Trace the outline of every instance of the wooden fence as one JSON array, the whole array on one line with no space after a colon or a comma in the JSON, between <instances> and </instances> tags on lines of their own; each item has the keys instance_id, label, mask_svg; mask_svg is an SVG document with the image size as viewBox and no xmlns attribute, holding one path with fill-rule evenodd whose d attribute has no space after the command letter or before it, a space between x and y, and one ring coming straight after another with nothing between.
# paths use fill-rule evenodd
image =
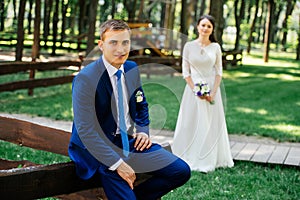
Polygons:
<instances>
[{"instance_id":1,"label":"wooden fence","mask_svg":"<svg viewBox=\"0 0 300 200\"><path fill-rule=\"evenodd\" d=\"M87 181L81 180L76 176L74 163L72 162L44 165L35 164L30 161L15 161L0 159L0 195L2 200L15 199L34 199L55 196L61 199L97 199L101 198L105 199L104 193L101 187L100 179L96 177ZM65 131L43 126L25 121L6 117L0 116L0 139L9 142L22 146L29 147L35 149L42 150L58 154L68 156L68 146L71 133ZM145 174L137 174L137 178L136 185L150 177ZM169 144L162 144L166 149L171 150ZM20 165L24 167L19 168Z\"/></svg>"},{"instance_id":2,"label":"wooden fence","mask_svg":"<svg viewBox=\"0 0 300 200\"><path fill-rule=\"evenodd\" d=\"M0 75L14 74L15 73L24 72L28 73L28 80L16 81L9 82L0 84L0 92L7 91L12 91L22 89L29 89L27 94L32 95L33 93L33 89L37 87L44 87L73 82L74 74L57 77L43 78L35 79L35 71L45 71L50 70L65 69L70 66L74 66L76 71L80 70L81 66L81 61L52 61L50 62L6 62L0 63Z\"/></svg>"}]
</instances>

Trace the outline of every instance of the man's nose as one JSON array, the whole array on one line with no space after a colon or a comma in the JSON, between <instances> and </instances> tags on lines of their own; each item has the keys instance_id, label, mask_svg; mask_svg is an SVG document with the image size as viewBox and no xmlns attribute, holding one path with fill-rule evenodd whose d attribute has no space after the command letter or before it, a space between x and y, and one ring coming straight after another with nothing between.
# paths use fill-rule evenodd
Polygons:
<instances>
[{"instance_id":1,"label":"man's nose","mask_svg":"<svg viewBox=\"0 0 300 200\"><path fill-rule=\"evenodd\" d=\"M126 51L127 47L128 46L123 45L122 43L118 43L116 47L116 50L120 52L122 52Z\"/></svg>"}]
</instances>

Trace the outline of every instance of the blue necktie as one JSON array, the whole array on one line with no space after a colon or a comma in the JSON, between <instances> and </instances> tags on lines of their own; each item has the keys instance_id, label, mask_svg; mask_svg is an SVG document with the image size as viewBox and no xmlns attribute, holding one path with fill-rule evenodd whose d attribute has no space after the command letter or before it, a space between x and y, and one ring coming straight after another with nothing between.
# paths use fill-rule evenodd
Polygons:
<instances>
[{"instance_id":1,"label":"blue necktie","mask_svg":"<svg viewBox=\"0 0 300 200\"><path fill-rule=\"evenodd\" d=\"M127 134L127 130L125 121L125 117L123 105L123 97L122 82L121 78L122 72L121 70L118 70L115 75L117 76L117 83L118 97L118 101L119 119L119 125L121 136L123 147L123 154L127 157L129 153L129 143Z\"/></svg>"}]
</instances>

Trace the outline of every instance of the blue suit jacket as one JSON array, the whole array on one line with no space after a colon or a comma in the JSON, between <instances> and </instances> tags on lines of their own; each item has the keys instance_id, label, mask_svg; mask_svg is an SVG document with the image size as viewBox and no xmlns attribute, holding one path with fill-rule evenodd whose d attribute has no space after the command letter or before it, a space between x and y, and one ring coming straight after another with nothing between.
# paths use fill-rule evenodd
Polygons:
<instances>
[{"instance_id":1,"label":"blue suit jacket","mask_svg":"<svg viewBox=\"0 0 300 200\"><path fill-rule=\"evenodd\" d=\"M120 155L115 151L113 141L114 137L112 133L115 133L117 128L116 120L116 104L109 76L101 58L91 63L81 70L79 74L74 78L72 90L72 99L74 118L70 143L69 148L69 154L71 159L75 162L77 173L82 179L87 179L93 176L101 163L107 166L111 166L120 159ZM143 90L141 86L140 75L137 64L131 61L126 61L124 64L125 80L129 97L129 111L132 125L128 133L133 133L133 127L138 132L144 132L149 134L149 125L148 106L145 96L141 102L137 102L135 95L139 90L144 94Z\"/></svg>"}]
</instances>

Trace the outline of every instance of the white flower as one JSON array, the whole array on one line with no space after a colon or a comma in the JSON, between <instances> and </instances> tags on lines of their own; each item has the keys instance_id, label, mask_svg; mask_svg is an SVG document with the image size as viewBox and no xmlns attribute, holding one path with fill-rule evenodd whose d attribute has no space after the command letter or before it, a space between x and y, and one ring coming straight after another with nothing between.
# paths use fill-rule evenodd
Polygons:
<instances>
[{"instance_id":1,"label":"white flower","mask_svg":"<svg viewBox=\"0 0 300 200\"><path fill-rule=\"evenodd\" d=\"M136 96L135 94L136 100L137 104L138 103L143 101L143 92L141 91L137 91Z\"/></svg>"}]
</instances>

